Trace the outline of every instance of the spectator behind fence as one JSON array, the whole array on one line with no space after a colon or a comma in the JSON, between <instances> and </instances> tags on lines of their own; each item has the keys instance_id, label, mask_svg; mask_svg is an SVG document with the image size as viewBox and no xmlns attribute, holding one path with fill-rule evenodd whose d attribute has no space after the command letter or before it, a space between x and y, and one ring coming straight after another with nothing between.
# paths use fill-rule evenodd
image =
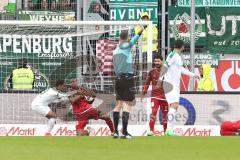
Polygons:
<instances>
[{"instance_id":1,"label":"spectator behind fence","mask_svg":"<svg viewBox=\"0 0 240 160\"><path fill-rule=\"evenodd\" d=\"M91 12L94 13L101 13L101 4L95 1L93 2L92 3L90 7Z\"/></svg>"},{"instance_id":2,"label":"spectator behind fence","mask_svg":"<svg viewBox=\"0 0 240 160\"><path fill-rule=\"evenodd\" d=\"M199 70L200 74L200 78L198 86L198 91L214 91L214 84L213 80L210 75L211 69L211 65L207 64L202 64L204 65L200 66Z\"/></svg>"},{"instance_id":3,"label":"spectator behind fence","mask_svg":"<svg viewBox=\"0 0 240 160\"><path fill-rule=\"evenodd\" d=\"M23 58L24 59L20 59L18 64L18 68L13 70L8 82L9 82L10 86L10 88L15 89L25 89L30 90L28 89L33 89L34 75L33 71L27 65L27 59Z\"/></svg>"},{"instance_id":4,"label":"spectator behind fence","mask_svg":"<svg viewBox=\"0 0 240 160\"><path fill-rule=\"evenodd\" d=\"M37 10L41 9L41 0L28 0L28 4L27 2L28 6L28 9L33 10Z\"/></svg>"},{"instance_id":5,"label":"spectator behind fence","mask_svg":"<svg viewBox=\"0 0 240 160\"><path fill-rule=\"evenodd\" d=\"M104 20L109 20L109 12L108 14L109 10L109 6L108 3L104 0L100 0L100 2L96 1L92 1L89 8L88 13L95 13L100 15L103 19Z\"/></svg>"},{"instance_id":6,"label":"spectator behind fence","mask_svg":"<svg viewBox=\"0 0 240 160\"><path fill-rule=\"evenodd\" d=\"M142 34L142 42L141 51L143 55L144 59L147 59L147 55L148 45L147 45L149 33L148 32L148 26L146 26L145 25L144 30ZM153 36L152 45L152 58L154 61L154 57L157 56L158 46L158 30L156 26L154 25L153 24L152 31ZM143 12L141 15L141 20L144 21L150 21L150 17L148 13L147 12ZM140 26L139 26L135 28L135 33L137 34L141 28ZM162 58L161 59L162 61Z\"/></svg>"},{"instance_id":7,"label":"spectator behind fence","mask_svg":"<svg viewBox=\"0 0 240 160\"><path fill-rule=\"evenodd\" d=\"M76 0L28 0L28 9L31 10L51 10L53 11L58 10L75 10L76 8Z\"/></svg>"}]
</instances>

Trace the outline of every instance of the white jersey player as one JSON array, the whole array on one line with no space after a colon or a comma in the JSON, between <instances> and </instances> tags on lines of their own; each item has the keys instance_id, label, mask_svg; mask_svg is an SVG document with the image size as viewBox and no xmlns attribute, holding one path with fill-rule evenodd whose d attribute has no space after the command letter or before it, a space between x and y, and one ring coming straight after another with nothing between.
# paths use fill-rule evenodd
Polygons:
<instances>
[{"instance_id":1,"label":"white jersey player","mask_svg":"<svg viewBox=\"0 0 240 160\"><path fill-rule=\"evenodd\" d=\"M62 93L60 93L65 91L65 87L64 82L63 80L58 80L56 83L56 88L50 88L37 96L37 97L34 98L33 102L32 100L31 108L34 112L35 111L43 116L48 118L49 120L47 125L48 127L47 133L46 131L45 135L47 136L51 136L51 132L56 122L56 113L55 113L50 109L48 105L58 99L69 96L66 94Z\"/></svg>"},{"instance_id":2,"label":"white jersey player","mask_svg":"<svg viewBox=\"0 0 240 160\"><path fill-rule=\"evenodd\" d=\"M165 134L170 136L174 134L173 131L174 124L175 120L175 115L179 105L180 95L180 85L181 75L182 73L191 77L199 77L183 67L183 63L182 59L180 55L181 53L184 49L184 45L183 41L179 40L176 40L175 47L173 51L168 55L166 60L164 64L165 69L167 69L166 73L162 76L160 76L160 82L164 76L164 81L170 83L173 87L171 91L166 91L170 89L168 89L164 88L165 94L166 99L169 105L168 119L168 123L167 125L168 127Z\"/></svg>"}]
</instances>

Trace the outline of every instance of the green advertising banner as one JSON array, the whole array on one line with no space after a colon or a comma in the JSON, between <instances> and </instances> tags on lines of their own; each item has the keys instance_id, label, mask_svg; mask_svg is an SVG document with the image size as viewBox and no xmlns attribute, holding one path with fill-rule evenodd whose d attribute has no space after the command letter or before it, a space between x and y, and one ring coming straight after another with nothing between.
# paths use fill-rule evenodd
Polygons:
<instances>
[{"instance_id":1,"label":"green advertising banner","mask_svg":"<svg viewBox=\"0 0 240 160\"><path fill-rule=\"evenodd\" d=\"M41 91L45 90L48 86L54 84L57 79L67 79L70 77L76 77L76 67L77 61L75 57L76 53L76 37L66 36L61 36L58 34L63 32L61 31L69 31L70 28L56 27L58 28L48 27L50 28L31 27L27 27L23 28L19 27L16 31L6 30L6 33L1 33L0 40L0 66L1 70L0 81L0 89L9 89L9 85L8 80L13 70L17 68L18 63L19 59L24 58L28 59L28 64L34 72L35 76L34 86L34 90ZM19 20L42 21L68 21L75 20L75 12L63 12L41 11L33 11L23 10L18 12Z\"/></svg>"},{"instance_id":2,"label":"green advertising banner","mask_svg":"<svg viewBox=\"0 0 240 160\"><path fill-rule=\"evenodd\" d=\"M179 7L169 7L169 20L170 38L170 42L172 47L176 39L180 39L184 41L187 46L190 44L190 25L191 19L190 14L190 10L189 8ZM205 9L203 8L198 8L196 9L195 26L195 35L196 45L199 46L205 46L206 44L206 29L205 20L206 22Z\"/></svg>"},{"instance_id":3,"label":"green advertising banner","mask_svg":"<svg viewBox=\"0 0 240 160\"><path fill-rule=\"evenodd\" d=\"M220 58L220 54L204 53L197 53L197 55L196 53L194 57L195 63L194 61L195 67L198 67L202 65L203 64L209 64L213 67L218 67ZM183 54L185 66L186 65L190 67L191 63L191 59L190 61L191 55L189 54Z\"/></svg>"},{"instance_id":4,"label":"green advertising banner","mask_svg":"<svg viewBox=\"0 0 240 160\"><path fill-rule=\"evenodd\" d=\"M28 64L32 69L35 75L34 89L40 91L45 90L48 86L53 84L59 79L66 79L72 77L72 78L76 77L76 67L77 61L75 57L76 53L76 37L62 37L58 35L50 35L52 36L42 34L36 35L37 33L33 35L1 35L0 40L0 65L1 69L0 84L0 89L8 89L9 87L8 80L13 70L17 68L18 63L19 59L24 58L28 59Z\"/></svg>"},{"instance_id":5,"label":"green advertising banner","mask_svg":"<svg viewBox=\"0 0 240 160\"><path fill-rule=\"evenodd\" d=\"M142 12L148 12L150 16L152 21L154 21L154 23L157 23L158 13L158 0L140 0L142 1L136 0L111 0L109 4L110 8L110 20L118 20L118 21L122 20L129 21L134 21L134 20L138 21Z\"/></svg>"},{"instance_id":6,"label":"green advertising banner","mask_svg":"<svg viewBox=\"0 0 240 160\"><path fill-rule=\"evenodd\" d=\"M136 0L111 0L109 4L110 10L109 15L110 13L110 20L119 21L139 21L141 17L141 13L146 12L148 12L149 15L154 24L157 24L158 20L158 0L140 0L142 1ZM119 33L115 28L111 28L114 30L110 32L110 36L116 37Z\"/></svg>"},{"instance_id":7,"label":"green advertising banner","mask_svg":"<svg viewBox=\"0 0 240 160\"><path fill-rule=\"evenodd\" d=\"M208 8L210 9L206 9L207 19L207 41L208 49L211 51L220 53L235 54L239 54L240 52L240 35L239 37L240 31L240 25L239 21L240 19L240 15L239 8Z\"/></svg>"},{"instance_id":8,"label":"green advertising banner","mask_svg":"<svg viewBox=\"0 0 240 160\"><path fill-rule=\"evenodd\" d=\"M23 11L19 11L19 20L23 20L38 21L74 21L76 19L75 14L75 12L60 12L44 11L37 11L21 10Z\"/></svg>"},{"instance_id":9,"label":"green advertising banner","mask_svg":"<svg viewBox=\"0 0 240 160\"><path fill-rule=\"evenodd\" d=\"M240 1L238 0L195 0L195 6L198 7L240 7ZM177 5L183 7L190 7L191 1L192 0L177 0Z\"/></svg>"}]
</instances>

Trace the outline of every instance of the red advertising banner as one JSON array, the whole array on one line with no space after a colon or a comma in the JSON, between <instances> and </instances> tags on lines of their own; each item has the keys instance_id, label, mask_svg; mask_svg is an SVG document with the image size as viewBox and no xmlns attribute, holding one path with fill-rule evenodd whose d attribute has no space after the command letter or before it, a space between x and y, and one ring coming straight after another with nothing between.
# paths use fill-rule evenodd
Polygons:
<instances>
[{"instance_id":1,"label":"red advertising banner","mask_svg":"<svg viewBox=\"0 0 240 160\"><path fill-rule=\"evenodd\" d=\"M215 91L240 91L240 60L222 60L219 62L219 66L215 68L212 68L211 72L211 76L214 82L215 87ZM182 75L181 87L181 91L185 91L188 89L189 85L189 77ZM195 68L195 73L198 73L199 75L199 69L197 68ZM198 81L196 81L196 89L197 87Z\"/></svg>"}]
</instances>

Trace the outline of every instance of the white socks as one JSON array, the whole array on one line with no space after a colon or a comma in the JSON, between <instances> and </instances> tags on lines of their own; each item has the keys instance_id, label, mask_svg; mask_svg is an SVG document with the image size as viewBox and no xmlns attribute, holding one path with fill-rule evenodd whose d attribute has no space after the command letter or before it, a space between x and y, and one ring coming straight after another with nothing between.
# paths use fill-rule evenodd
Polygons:
<instances>
[{"instance_id":1,"label":"white socks","mask_svg":"<svg viewBox=\"0 0 240 160\"><path fill-rule=\"evenodd\" d=\"M47 132L50 133L51 133L52 130L56 122L56 119L54 118L50 118L47 124L47 128L48 128Z\"/></svg>"},{"instance_id":2,"label":"white socks","mask_svg":"<svg viewBox=\"0 0 240 160\"><path fill-rule=\"evenodd\" d=\"M177 111L175 108L171 107L169 107L168 116L167 130L173 130L174 129L175 121L176 110Z\"/></svg>"}]
</instances>

